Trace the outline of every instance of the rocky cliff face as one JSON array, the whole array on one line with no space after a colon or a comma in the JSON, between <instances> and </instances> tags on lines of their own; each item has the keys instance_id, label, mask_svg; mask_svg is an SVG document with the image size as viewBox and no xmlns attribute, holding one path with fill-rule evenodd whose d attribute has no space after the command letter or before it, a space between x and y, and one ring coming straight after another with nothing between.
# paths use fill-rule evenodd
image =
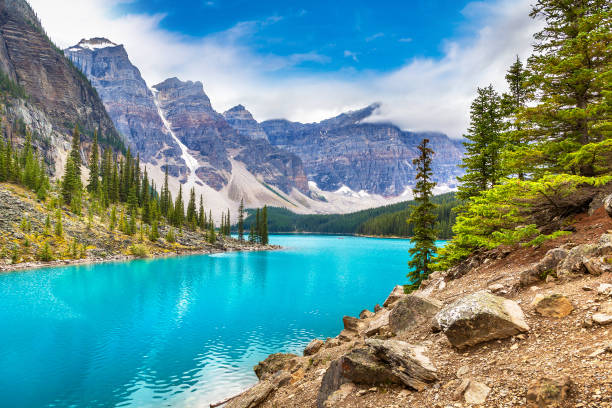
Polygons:
<instances>
[{"instance_id":1,"label":"rocky cliff face","mask_svg":"<svg viewBox=\"0 0 612 408\"><path fill-rule=\"evenodd\" d=\"M317 183L318 187L326 191L334 191L346 186L356 192L362 191L389 196L395 196L403 193L406 188L414 185L415 171L411 162L417 155L416 147L424 137L428 137L436 154L433 161L434 181L452 188L456 185L456 177L462 174L461 169L456 166L461 162L464 150L460 142L452 140L443 134L431 132L418 133L406 132L391 124L379 123L362 123L379 107L375 104L361 110L346 113L334 118L314 124L304 124L282 120L273 120L260 123L272 144L297 154L303 161L309 179Z\"/></svg>"},{"instance_id":2,"label":"rocky cliff face","mask_svg":"<svg viewBox=\"0 0 612 408\"><path fill-rule=\"evenodd\" d=\"M35 14L25 0L1 0L0 5L0 68L10 78L24 88L28 96L28 103L44 114L53 130L60 133L68 133L74 125L79 125L84 132L84 138L88 139L95 129L100 129L102 142L106 141L116 146L121 144L121 139L95 90L86 79L62 54L48 39ZM47 138L50 134L50 128L32 129Z\"/></svg>"},{"instance_id":3,"label":"rocky cliff face","mask_svg":"<svg viewBox=\"0 0 612 408\"><path fill-rule=\"evenodd\" d=\"M86 75L97 90L108 112L119 131L123 134L131 148L140 154L142 161L156 163L167 163L184 166L179 147L165 127L158 113L153 94L142 77L139 70L130 61L127 53L123 46L115 44L105 38L94 38L89 40L83 40L76 45L65 50L65 55ZM178 174L177 166L173 166L174 171Z\"/></svg>"},{"instance_id":4,"label":"rocky cliff face","mask_svg":"<svg viewBox=\"0 0 612 408\"><path fill-rule=\"evenodd\" d=\"M308 185L301 161L297 156L270 145L266 139L254 138L250 135L239 132L226 121L225 117L214 110L201 82L181 81L176 78L171 78L155 86L157 101L176 136L196 155L200 166L197 170L197 175L207 184L218 190L229 183L233 170L232 159L244 163L249 172L262 178L265 183L275 186L287 193L294 187L303 192L308 193Z\"/></svg>"},{"instance_id":5,"label":"rocky cliff face","mask_svg":"<svg viewBox=\"0 0 612 408\"><path fill-rule=\"evenodd\" d=\"M242 105L238 105L223 113L223 115L228 123L239 132L254 139L263 139L268 140L267 135L261 126L253 117L249 111Z\"/></svg>"}]
</instances>

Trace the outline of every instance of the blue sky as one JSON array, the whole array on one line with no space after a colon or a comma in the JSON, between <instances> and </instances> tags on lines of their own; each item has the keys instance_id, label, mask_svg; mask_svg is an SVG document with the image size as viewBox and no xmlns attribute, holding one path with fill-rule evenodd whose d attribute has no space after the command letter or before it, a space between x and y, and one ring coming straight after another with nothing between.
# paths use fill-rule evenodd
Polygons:
<instances>
[{"instance_id":1,"label":"blue sky","mask_svg":"<svg viewBox=\"0 0 612 408\"><path fill-rule=\"evenodd\" d=\"M462 12L469 1L455 0L384 1L378 2L360 0L306 1L196 0L173 1L169 0L137 0L132 3L120 4L117 8L118 14L164 14L159 26L164 29L197 38L228 30L244 22L256 23L257 28L243 43L259 54L285 56L301 54L312 58L304 58L291 68L313 71L333 71L344 69L387 71L400 67L413 57L442 57L444 40L466 35L466 15Z\"/></svg>"},{"instance_id":2,"label":"blue sky","mask_svg":"<svg viewBox=\"0 0 612 408\"><path fill-rule=\"evenodd\" d=\"M373 120L391 122L404 129L441 131L452 137L460 137L468 126L470 104L478 87L493 84L500 92L505 89L505 72L518 55L524 59L531 53L532 35L542 24L529 18L531 0L476 0L383 1L347 0L324 1L168 0L29 0L51 38L63 49L73 45L83 38L104 37L124 46L132 63L138 67L150 87L170 77L202 82L214 108L220 113L238 104L246 106L257 120L280 118L304 122L318 121L377 102L382 103Z\"/></svg>"}]
</instances>

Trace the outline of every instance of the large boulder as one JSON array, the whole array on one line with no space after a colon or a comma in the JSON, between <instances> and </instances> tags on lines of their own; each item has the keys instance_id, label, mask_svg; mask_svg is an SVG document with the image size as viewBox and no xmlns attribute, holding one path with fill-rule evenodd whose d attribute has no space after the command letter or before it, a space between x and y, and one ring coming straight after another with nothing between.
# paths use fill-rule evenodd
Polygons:
<instances>
[{"instance_id":1,"label":"large boulder","mask_svg":"<svg viewBox=\"0 0 612 408\"><path fill-rule=\"evenodd\" d=\"M347 354L332 362L323 377L317 398L317 408L324 408L324 404L328 397L337 390L344 384L351 382L357 384L373 385L380 384L401 384L402 382L387 366L376 357L371 349L366 348L352 350Z\"/></svg>"},{"instance_id":2,"label":"large boulder","mask_svg":"<svg viewBox=\"0 0 612 408\"><path fill-rule=\"evenodd\" d=\"M390 313L389 318L389 326L394 333L399 333L410 329L417 326L431 322L431 319L439 312L442 307L442 303L434 299L412 294L400 300L397 303Z\"/></svg>"},{"instance_id":3,"label":"large boulder","mask_svg":"<svg viewBox=\"0 0 612 408\"><path fill-rule=\"evenodd\" d=\"M281 370L292 371L299 363L298 355L287 353L276 353L270 355L264 360L258 363L254 368L255 373L259 380L264 380L272 376Z\"/></svg>"},{"instance_id":4,"label":"large boulder","mask_svg":"<svg viewBox=\"0 0 612 408\"><path fill-rule=\"evenodd\" d=\"M326 400L344 384L351 383L362 385L382 385L397 384L406 386L416 390L422 390L426 384L437 380L436 369L423 353L425 349L419 346L415 346L401 341L366 339L367 348L354 349L331 363L323 377L317 398L317 408L324 408Z\"/></svg>"},{"instance_id":5,"label":"large boulder","mask_svg":"<svg viewBox=\"0 0 612 408\"><path fill-rule=\"evenodd\" d=\"M458 300L442 310L434 318L434 325L444 333L452 345L458 348L463 348L494 339L505 338L530 330L525 320L523 312L516 302L492 294L486 291L480 291Z\"/></svg>"},{"instance_id":6,"label":"large boulder","mask_svg":"<svg viewBox=\"0 0 612 408\"><path fill-rule=\"evenodd\" d=\"M390 310L385 309L381 309L372 320L369 324L365 330L365 336L372 336L378 334L384 328L388 327L389 325Z\"/></svg>"},{"instance_id":7,"label":"large boulder","mask_svg":"<svg viewBox=\"0 0 612 408\"><path fill-rule=\"evenodd\" d=\"M427 383L435 382L437 379L436 369L430 361L424 354L425 348L421 346L415 346L399 340L389 340L367 339L366 343L374 352L377 357L388 365L396 376L401 380L403 384L415 390L420 391L424 389Z\"/></svg>"},{"instance_id":8,"label":"large boulder","mask_svg":"<svg viewBox=\"0 0 612 408\"><path fill-rule=\"evenodd\" d=\"M593 264L597 262L592 260L593 258L604 257L612 253L612 234L603 234L597 243L593 244L584 244L576 246L569 251L568 255L557 267L557 276L560 278L568 278L576 275L590 273L590 271L586 264ZM591 266L591 270L598 274L600 273Z\"/></svg>"}]
</instances>

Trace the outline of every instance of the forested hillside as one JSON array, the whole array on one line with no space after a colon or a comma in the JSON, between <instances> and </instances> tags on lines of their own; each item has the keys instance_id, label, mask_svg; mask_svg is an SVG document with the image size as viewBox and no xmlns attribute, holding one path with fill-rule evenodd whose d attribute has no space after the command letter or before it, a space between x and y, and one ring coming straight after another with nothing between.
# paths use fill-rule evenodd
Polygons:
<instances>
[{"instance_id":1,"label":"forested hillside","mask_svg":"<svg viewBox=\"0 0 612 408\"><path fill-rule=\"evenodd\" d=\"M334 214L326 215L318 214L310 215L296 214L284 208L268 208L268 214L269 229L270 233L293 232L354 234L409 237L413 229L406 221L414 201L407 201L348 214ZM433 201L437 204L438 223L439 237L445 239L451 237L455 217L451 210L459 204L453 193L448 193L434 197ZM255 214L251 212L245 221L245 229L254 221Z\"/></svg>"}]
</instances>

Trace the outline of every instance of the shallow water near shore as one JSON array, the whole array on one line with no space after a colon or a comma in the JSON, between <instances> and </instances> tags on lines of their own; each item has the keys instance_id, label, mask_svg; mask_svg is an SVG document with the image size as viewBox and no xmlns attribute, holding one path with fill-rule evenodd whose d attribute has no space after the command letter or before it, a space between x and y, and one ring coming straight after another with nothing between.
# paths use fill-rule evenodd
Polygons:
<instances>
[{"instance_id":1,"label":"shallow water near shore","mask_svg":"<svg viewBox=\"0 0 612 408\"><path fill-rule=\"evenodd\" d=\"M409 240L307 235L273 235L270 242L285 247L278 251L201 255L33 270L0 275L0 405L8 407L148 407L171 406L182 407L203 406L239 392L257 381L251 367L273 352L301 352L310 339L336 336L342 329L342 315L356 316L363 308L382 303L395 284L406 283Z\"/></svg>"}]
</instances>

